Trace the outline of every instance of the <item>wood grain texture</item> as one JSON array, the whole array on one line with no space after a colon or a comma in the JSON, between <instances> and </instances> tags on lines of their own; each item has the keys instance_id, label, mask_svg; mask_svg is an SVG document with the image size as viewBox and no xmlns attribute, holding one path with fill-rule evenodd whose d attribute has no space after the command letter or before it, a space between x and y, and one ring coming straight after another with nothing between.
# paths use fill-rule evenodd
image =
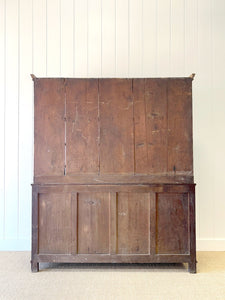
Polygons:
<instances>
[{"instance_id":1,"label":"wood grain texture","mask_svg":"<svg viewBox=\"0 0 225 300\"><path fill-rule=\"evenodd\" d=\"M121 174L134 172L134 149L133 145L134 141L133 130L133 110L132 87L132 80L128 79L101 79L99 82L100 117L100 173L114 173Z\"/></svg>"},{"instance_id":2,"label":"wood grain texture","mask_svg":"<svg viewBox=\"0 0 225 300\"><path fill-rule=\"evenodd\" d=\"M189 171L193 172L193 153L192 130L192 82L191 77L183 80L177 79L169 79L168 82L168 171Z\"/></svg>"},{"instance_id":3,"label":"wood grain texture","mask_svg":"<svg viewBox=\"0 0 225 300\"><path fill-rule=\"evenodd\" d=\"M64 174L64 145L65 129L64 120L65 102L64 79L36 79L34 83L35 92L34 107L34 133L35 137L34 148L34 176L49 175L59 176Z\"/></svg>"},{"instance_id":4,"label":"wood grain texture","mask_svg":"<svg viewBox=\"0 0 225 300\"><path fill-rule=\"evenodd\" d=\"M39 194L39 251L37 252L44 254L44 253L67 254L71 253L71 247L72 241L71 236L72 228L77 220L71 218L71 198L70 194L60 194L50 193L48 194Z\"/></svg>"},{"instance_id":5,"label":"wood grain texture","mask_svg":"<svg viewBox=\"0 0 225 300\"><path fill-rule=\"evenodd\" d=\"M118 193L118 254L132 254L136 253L140 254L149 253L150 235L150 199L149 194L145 193Z\"/></svg>"},{"instance_id":6,"label":"wood grain texture","mask_svg":"<svg viewBox=\"0 0 225 300\"><path fill-rule=\"evenodd\" d=\"M156 201L156 254L186 254L190 253L189 246L189 212L188 214L189 207L188 198L188 194L180 194L172 193L168 194L158 193Z\"/></svg>"},{"instance_id":7,"label":"wood grain texture","mask_svg":"<svg viewBox=\"0 0 225 300\"><path fill-rule=\"evenodd\" d=\"M97 173L99 172L99 160L98 147L99 141L98 136L99 132L98 123L98 80L94 79L66 79L66 174L74 174Z\"/></svg>"},{"instance_id":8,"label":"wood grain texture","mask_svg":"<svg viewBox=\"0 0 225 300\"><path fill-rule=\"evenodd\" d=\"M78 194L78 253L81 254L107 253L109 253L109 212L110 202L109 193L100 193L82 192Z\"/></svg>"}]
</instances>

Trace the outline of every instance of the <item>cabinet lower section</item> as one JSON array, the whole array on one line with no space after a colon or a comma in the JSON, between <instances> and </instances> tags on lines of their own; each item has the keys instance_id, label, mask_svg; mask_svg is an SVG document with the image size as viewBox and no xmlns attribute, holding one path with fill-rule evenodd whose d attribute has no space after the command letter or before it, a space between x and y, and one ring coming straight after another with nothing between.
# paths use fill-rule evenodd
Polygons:
<instances>
[{"instance_id":1,"label":"cabinet lower section","mask_svg":"<svg viewBox=\"0 0 225 300\"><path fill-rule=\"evenodd\" d=\"M190 272L196 273L195 224L195 184L190 184L114 185L78 185L74 184L48 185L33 184L32 220L32 271L38 271L39 263L43 262L84 263L188 263Z\"/></svg>"}]
</instances>

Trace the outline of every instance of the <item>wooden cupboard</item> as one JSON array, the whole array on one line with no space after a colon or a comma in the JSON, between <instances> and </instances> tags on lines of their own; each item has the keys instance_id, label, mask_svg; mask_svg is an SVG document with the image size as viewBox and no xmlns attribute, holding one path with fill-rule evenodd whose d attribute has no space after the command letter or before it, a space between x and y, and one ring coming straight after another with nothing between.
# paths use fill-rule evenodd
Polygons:
<instances>
[{"instance_id":1,"label":"wooden cupboard","mask_svg":"<svg viewBox=\"0 0 225 300\"><path fill-rule=\"evenodd\" d=\"M38 271L40 262L148 263L179 262L188 263L190 272L196 272L195 225L195 186L193 178L192 105L192 76L183 78L97 79L53 78L36 78L33 74L34 86L34 181L32 187L32 256L31 263L32 271Z\"/></svg>"}]
</instances>

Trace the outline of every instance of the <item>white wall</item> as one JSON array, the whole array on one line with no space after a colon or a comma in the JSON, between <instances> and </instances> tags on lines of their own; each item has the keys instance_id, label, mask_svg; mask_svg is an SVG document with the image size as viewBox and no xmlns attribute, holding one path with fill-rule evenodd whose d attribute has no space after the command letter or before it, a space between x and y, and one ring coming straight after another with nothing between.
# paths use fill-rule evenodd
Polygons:
<instances>
[{"instance_id":1,"label":"white wall","mask_svg":"<svg viewBox=\"0 0 225 300\"><path fill-rule=\"evenodd\" d=\"M188 76L195 71L196 75L193 83L194 121L194 157L195 179L197 186L197 248L203 250L225 250L225 195L224 191L225 181L225 67L225 0L0 0L0 171L0 250L30 250L31 220L31 188L33 164L33 85L29 74L33 73L38 77L46 76L79 77L137 77Z\"/></svg>"}]
</instances>

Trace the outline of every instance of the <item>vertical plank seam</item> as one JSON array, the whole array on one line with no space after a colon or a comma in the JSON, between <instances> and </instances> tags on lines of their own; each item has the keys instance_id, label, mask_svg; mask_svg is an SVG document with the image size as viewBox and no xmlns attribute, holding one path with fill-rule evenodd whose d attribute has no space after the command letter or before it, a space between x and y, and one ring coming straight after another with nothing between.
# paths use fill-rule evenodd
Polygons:
<instances>
[{"instance_id":1,"label":"vertical plank seam","mask_svg":"<svg viewBox=\"0 0 225 300\"><path fill-rule=\"evenodd\" d=\"M145 130L146 134L145 135L146 145L145 149L146 147L146 152L147 162L148 170L149 168L149 162L148 147L148 133L147 118L147 111L146 96L146 77L144 80L144 104L145 108L144 106L145 112ZM147 173L149 173L148 171Z\"/></svg>"},{"instance_id":2,"label":"vertical plank seam","mask_svg":"<svg viewBox=\"0 0 225 300\"><path fill-rule=\"evenodd\" d=\"M19 224L20 218L19 220L20 201L20 189L19 185L20 181L20 169L19 171L20 165L20 0L18 0L18 13L17 11L18 17L18 38L17 36L18 42L18 57L17 55L18 63L18 69L17 73L18 79L17 77L18 91L18 101L17 105L18 113L17 127L18 125L17 134L18 134L17 139L17 145L18 149L17 158L17 177L18 175L17 182L17 194L18 192L17 199L17 239L19 239Z\"/></svg>"},{"instance_id":3,"label":"vertical plank seam","mask_svg":"<svg viewBox=\"0 0 225 300\"><path fill-rule=\"evenodd\" d=\"M113 199L112 200L111 193L109 193L109 220L108 218L109 224L109 234L108 232L109 236L109 249L108 251L110 255L112 252L112 240L111 235L112 233L111 228L112 224L111 215L112 211L111 213L111 203Z\"/></svg>"},{"instance_id":4,"label":"vertical plank seam","mask_svg":"<svg viewBox=\"0 0 225 300\"><path fill-rule=\"evenodd\" d=\"M169 87L168 89L169 82L169 79L167 79L166 82L166 89L167 105L166 115L167 121L167 172L169 171L168 169L169 165L168 160L169 162L169 147L168 149L169 141L169 126L168 128L169 124L168 117L169 116L168 109L169 102L168 97L169 99L168 94Z\"/></svg>"},{"instance_id":5,"label":"vertical plank seam","mask_svg":"<svg viewBox=\"0 0 225 300\"><path fill-rule=\"evenodd\" d=\"M65 77L63 81L64 85L64 136L65 134L64 139L64 176L66 175L67 161L67 94L66 85L67 83Z\"/></svg>"},{"instance_id":6,"label":"vertical plank seam","mask_svg":"<svg viewBox=\"0 0 225 300\"><path fill-rule=\"evenodd\" d=\"M98 78L98 173L100 176L100 148L101 146L100 142L101 144L100 135L101 131L100 122L100 91L99 84L100 86L100 81Z\"/></svg>"},{"instance_id":7,"label":"vertical plank seam","mask_svg":"<svg viewBox=\"0 0 225 300\"><path fill-rule=\"evenodd\" d=\"M135 124L134 109L134 94L133 83L134 79L131 80L132 87L131 85L132 92L132 96L133 112L133 149L134 153L133 158L134 156L134 161L133 174L136 174L136 146L135 131Z\"/></svg>"},{"instance_id":8,"label":"vertical plank seam","mask_svg":"<svg viewBox=\"0 0 225 300\"><path fill-rule=\"evenodd\" d=\"M77 214L76 219L77 224L76 228L77 226L76 231L76 237L77 241L76 246L77 250L76 248L76 253L79 254L78 252L79 248L79 243L78 245L79 241L78 231L79 232L78 230L79 220L78 221L79 213L79 209L78 211L79 207L79 194L77 191L76 196L76 206L77 204L76 210Z\"/></svg>"},{"instance_id":9,"label":"vertical plank seam","mask_svg":"<svg viewBox=\"0 0 225 300\"><path fill-rule=\"evenodd\" d=\"M6 208L6 184L5 180L6 168L5 158L6 148L6 0L4 0L4 204L3 223L3 239L5 239L5 234Z\"/></svg>"},{"instance_id":10,"label":"vertical plank seam","mask_svg":"<svg viewBox=\"0 0 225 300\"><path fill-rule=\"evenodd\" d=\"M116 254L118 254L118 192L116 192Z\"/></svg>"}]
</instances>

